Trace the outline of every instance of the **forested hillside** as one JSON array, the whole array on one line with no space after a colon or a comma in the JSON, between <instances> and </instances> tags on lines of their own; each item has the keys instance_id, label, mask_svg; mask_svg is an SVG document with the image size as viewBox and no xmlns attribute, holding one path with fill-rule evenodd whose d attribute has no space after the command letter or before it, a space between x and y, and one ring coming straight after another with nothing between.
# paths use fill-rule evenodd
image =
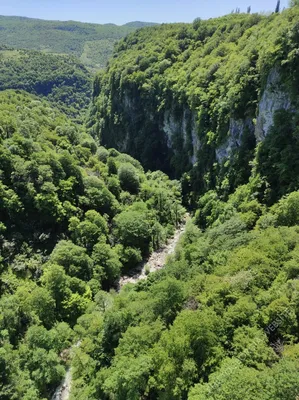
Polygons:
<instances>
[{"instance_id":1,"label":"forested hillside","mask_svg":"<svg viewBox=\"0 0 299 400\"><path fill-rule=\"evenodd\" d=\"M70 56L49 54L36 51L11 49L4 46L0 46L0 90L11 89L21 89L33 94L45 97L50 101L58 108L71 117L79 121L84 118L91 99L92 80L92 76L85 66L79 62L76 58Z\"/></svg>"},{"instance_id":2,"label":"forested hillside","mask_svg":"<svg viewBox=\"0 0 299 400\"><path fill-rule=\"evenodd\" d=\"M81 60L82 63L93 70L104 68L113 51L113 47L116 41L139 28L154 24L143 22L133 22L120 26L112 24L92 24L73 21L50 21L30 18L18 17L0 16L0 43L15 48L30 49L53 53L70 54Z\"/></svg>"},{"instance_id":3,"label":"forested hillside","mask_svg":"<svg viewBox=\"0 0 299 400\"><path fill-rule=\"evenodd\" d=\"M296 138L291 133L296 127L298 116L298 73L299 7L295 6L282 12L266 16L255 14L232 14L220 18L203 21L196 19L193 24L167 24L143 29L131 34L120 42L106 72L98 73L94 84L93 107L89 123L91 133L105 144L127 152L140 160L147 169L159 168L179 178L186 172L185 181L187 192L203 193L208 190L216 188L226 195L239 185L247 182L250 175L257 142L262 142L256 167L265 178L265 185L269 185L269 196L272 201L298 185L298 163L294 161L298 146Z\"/></svg>"},{"instance_id":4,"label":"forested hillside","mask_svg":"<svg viewBox=\"0 0 299 400\"><path fill-rule=\"evenodd\" d=\"M93 139L45 101L21 91L5 91L0 93L0 244L1 248L0 271L0 343L0 398L4 400L35 400L49 398L65 373L65 358L58 355L73 342L75 334L72 329L77 319L92 306L94 298L103 296L103 291L115 286L122 273L131 269L152 251L161 245L172 232L184 213L180 203L180 182L171 181L161 172L145 173L140 163L129 156L115 151L97 147Z\"/></svg>"},{"instance_id":5,"label":"forested hillside","mask_svg":"<svg viewBox=\"0 0 299 400\"><path fill-rule=\"evenodd\" d=\"M108 146L115 146L136 156L148 168L160 168L182 178L186 203L194 206L194 217L174 254L168 261L164 269L149 276L147 280L123 288L119 295L107 294L105 299L97 299L84 317L79 318L74 329L82 340L81 346L74 351L72 400L120 399L225 400L293 400L299 397L299 302L298 235L299 213L298 150L298 69L299 8L295 8L269 16L236 14L209 21L196 20L192 25L176 24L144 29L122 40L106 72L98 75L94 83L93 107L89 124L90 132Z\"/></svg>"},{"instance_id":6,"label":"forested hillside","mask_svg":"<svg viewBox=\"0 0 299 400\"><path fill-rule=\"evenodd\" d=\"M135 400L142 399L179 400L295 400L299 394L299 268L298 263L299 247L299 192L294 192L268 210L255 199L251 185L239 187L227 202L222 202L215 193L210 192L200 199L194 222L190 224L174 255L163 270L150 275L146 281L124 287L119 295L108 294L97 298L86 314L78 320L74 330L83 339L73 358L73 383L72 400L120 399Z\"/></svg>"},{"instance_id":7,"label":"forested hillside","mask_svg":"<svg viewBox=\"0 0 299 400\"><path fill-rule=\"evenodd\" d=\"M90 75L82 65L70 57L2 47L0 53L0 200L0 400L50 400L68 371L70 394L54 398L60 400L297 400L299 396L299 85L299 7L295 2L292 8L268 16L256 14L234 14L206 21L196 19L193 24L165 24L141 29L120 41L107 69L96 76L93 82L93 96L86 127L81 121L87 104ZM150 254L161 254L161 246L179 230L186 213L186 206L191 216L175 250L155 273L145 266ZM121 285L125 275L138 274L142 263L145 272L144 279ZM79 26L70 22L63 26L78 34ZM50 28L61 30L61 25L48 22ZM68 44L61 39L61 53ZM74 52L82 45L78 38Z\"/></svg>"}]
</instances>

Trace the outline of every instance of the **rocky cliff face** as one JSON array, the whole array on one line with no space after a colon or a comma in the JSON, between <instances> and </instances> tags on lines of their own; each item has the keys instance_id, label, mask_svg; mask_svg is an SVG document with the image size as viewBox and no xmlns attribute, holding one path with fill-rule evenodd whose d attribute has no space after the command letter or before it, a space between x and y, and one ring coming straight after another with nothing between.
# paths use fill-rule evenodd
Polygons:
<instances>
[{"instance_id":1,"label":"rocky cliff face","mask_svg":"<svg viewBox=\"0 0 299 400\"><path fill-rule=\"evenodd\" d=\"M246 118L237 120L231 117L227 139L220 146L216 148L216 156L217 162L221 163L230 157L234 151L240 147L245 130L255 136L256 141L260 142L264 140L273 125L275 112L279 110L286 110L286 111L294 109L290 96L285 87L283 86L281 76L278 68L273 68L269 73L266 85L257 106L257 118Z\"/></svg>"},{"instance_id":2,"label":"rocky cliff face","mask_svg":"<svg viewBox=\"0 0 299 400\"><path fill-rule=\"evenodd\" d=\"M181 118L175 117L173 110L165 110L163 118L163 122L161 128L162 132L166 135L168 148L172 149L176 152L182 151L182 149L176 149L174 145L175 137L181 137L185 152L189 153L188 154L189 160L192 165L196 164L197 158L197 154L200 148L200 141L198 137L198 127L196 121L196 116L195 112L187 108L184 108L182 114Z\"/></svg>"},{"instance_id":3,"label":"rocky cliff face","mask_svg":"<svg viewBox=\"0 0 299 400\"><path fill-rule=\"evenodd\" d=\"M273 124L275 112L282 109L285 110L290 110L292 107L290 96L289 94L283 86L280 74L278 68L273 68L270 72L268 76L267 83L258 105L256 124L255 131L255 135L258 142L262 141L266 137L269 132L269 130Z\"/></svg>"},{"instance_id":4,"label":"rocky cliff face","mask_svg":"<svg viewBox=\"0 0 299 400\"><path fill-rule=\"evenodd\" d=\"M298 50L299 30L298 25L299 9L291 9L266 17L259 15L230 15L219 19L199 22L195 24L165 25L137 32L119 43L118 50L105 73L99 74L95 83L93 115L90 122L91 131L98 136L104 145L127 152L142 162L146 169L160 169L179 178L187 171L189 182L196 182L194 192L201 192L221 186L221 180L230 181L226 186L231 191L236 186L248 181L257 143L263 141L271 131L271 127L276 120L275 113L280 110L292 111L298 98L298 79Z\"/></svg>"},{"instance_id":5,"label":"rocky cliff face","mask_svg":"<svg viewBox=\"0 0 299 400\"><path fill-rule=\"evenodd\" d=\"M280 73L278 68L273 68L269 74L266 85L257 106L257 117L253 118L247 117L243 119L236 119L231 117L229 121L229 128L226 137L221 144L216 147L215 152L216 162L222 163L229 159L236 150L241 146L243 137L245 130L249 135L254 135L257 142L263 141L274 122L274 116L276 111L281 110L294 110L288 90L283 86ZM198 160L198 152L202 146L199 136L199 129L195 110L190 109L185 106L182 112L182 116L178 119L174 114L173 108L165 110L163 118L163 122L160 127L161 133L165 135L168 148L179 152L183 149L175 149L174 137L180 136L183 140L184 148L188 153L190 162L193 166Z\"/></svg>"},{"instance_id":6,"label":"rocky cliff face","mask_svg":"<svg viewBox=\"0 0 299 400\"><path fill-rule=\"evenodd\" d=\"M248 118L238 120L231 118L230 120L229 129L226 141L218 147L217 147L215 151L216 155L216 159L218 163L222 163L226 160L230 158L234 151L238 149L241 145L245 130L250 134L253 135L254 131L254 124L252 119Z\"/></svg>"},{"instance_id":7,"label":"rocky cliff face","mask_svg":"<svg viewBox=\"0 0 299 400\"><path fill-rule=\"evenodd\" d=\"M155 99L144 98L141 92L136 91L133 93L129 90L118 91L113 97L111 101L114 119L106 119L101 134L103 143L110 147L115 147L120 151L129 153L143 162L149 169L160 168L169 173L168 166L175 169L181 159L183 167L177 170L177 176L194 166L203 159L203 154L209 152L209 162L212 166L214 162L222 166L227 160L232 159L242 145L245 133L259 142L264 140L273 124L275 112L281 109L288 110L293 108L289 93L281 82L281 78L278 68L273 68L270 72L264 89L256 107L256 115L248 116L244 118L238 118L231 116L227 125L226 133L220 142L211 146L207 145L205 134L201 130L197 111L185 104L178 104L172 100L158 111L159 105ZM151 159L155 159L157 164L151 165ZM149 152L145 154L145 147ZM205 169L205 164L200 166Z\"/></svg>"}]
</instances>

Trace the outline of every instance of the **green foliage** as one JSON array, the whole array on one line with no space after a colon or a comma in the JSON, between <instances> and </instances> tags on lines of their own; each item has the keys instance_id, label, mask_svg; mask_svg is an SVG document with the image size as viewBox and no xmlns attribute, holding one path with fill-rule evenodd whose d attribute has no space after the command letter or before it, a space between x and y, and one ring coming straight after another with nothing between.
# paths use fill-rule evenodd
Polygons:
<instances>
[{"instance_id":1,"label":"green foliage","mask_svg":"<svg viewBox=\"0 0 299 400\"><path fill-rule=\"evenodd\" d=\"M146 255L149 251L150 242L151 236L151 227L148 218L144 212L132 210L128 210L121 213L116 217L114 221L115 225L115 235L118 239L120 243L127 247L134 247L139 248Z\"/></svg>"},{"instance_id":2,"label":"green foliage","mask_svg":"<svg viewBox=\"0 0 299 400\"><path fill-rule=\"evenodd\" d=\"M274 124L265 140L260 145L258 149L257 160L257 171L264 177L267 187L265 193L266 199L270 204L278 200L281 196L298 188L298 179L299 167L296 155L298 150L298 117L290 112L281 110L275 114Z\"/></svg>"},{"instance_id":3,"label":"green foliage","mask_svg":"<svg viewBox=\"0 0 299 400\"><path fill-rule=\"evenodd\" d=\"M107 222L100 214L93 210L90 210L85 213L85 219L80 222L80 219L76 217L71 217L70 220L69 231L72 232L72 238L74 242L90 250L97 242L101 236L106 236L108 233L108 227Z\"/></svg>"},{"instance_id":4,"label":"green foliage","mask_svg":"<svg viewBox=\"0 0 299 400\"><path fill-rule=\"evenodd\" d=\"M87 69L78 61L73 57L62 55L48 54L43 52L24 50L16 50L5 48L0 50L0 90L13 89L20 89L39 96L45 97L59 109L71 117L80 121L78 114L83 118L89 104L91 96L91 75Z\"/></svg>"},{"instance_id":5,"label":"green foliage","mask_svg":"<svg viewBox=\"0 0 299 400\"><path fill-rule=\"evenodd\" d=\"M298 32L298 6L270 15L237 13L206 21L197 19L191 24L164 24L135 31L120 41L106 71L97 74L94 84L93 99L88 125L92 135L99 138L104 145L124 150L142 162L146 169L160 169L174 176L181 177L184 172L189 172L185 176L184 192L187 201L194 204L196 195L205 193L209 190L215 190L225 198L239 186L248 182L252 172L261 174L264 186L259 188L260 196L273 203L286 193L297 189L298 184L297 147L297 118L296 113L298 102L298 59L297 55ZM278 110L272 129L260 147L254 164L256 140L256 117L259 112L259 103L266 86L275 97L276 91L267 85L270 71L276 71L281 79L279 86L289 100L281 104L290 111L284 113ZM255 221L252 214L245 217L247 223L253 225Z\"/></svg>"},{"instance_id":6,"label":"green foliage","mask_svg":"<svg viewBox=\"0 0 299 400\"><path fill-rule=\"evenodd\" d=\"M49 21L29 18L1 16L0 21L1 28L0 35L0 42L5 45L16 48L40 50L46 53L53 53L68 54L80 58L82 63L93 70L97 70L105 67L108 59L110 58L113 52L113 47L117 40L121 39L129 33L134 31L138 28L154 24L143 22L134 22L119 26L111 24L94 24L71 21L62 22L58 21Z\"/></svg>"},{"instance_id":7,"label":"green foliage","mask_svg":"<svg viewBox=\"0 0 299 400\"><path fill-rule=\"evenodd\" d=\"M117 252L112 249L108 244L106 244L104 240L102 240L94 246L93 250L92 257L95 267L94 277L99 280L108 282L109 284L113 284L117 279L120 275L122 265L119 259Z\"/></svg>"},{"instance_id":8,"label":"green foliage","mask_svg":"<svg viewBox=\"0 0 299 400\"><path fill-rule=\"evenodd\" d=\"M78 277L84 280L89 280L91 273L91 261L87 254L86 255L86 250L82 247L74 245L71 241L60 241L56 246L53 251L51 255L50 262L63 266L68 275Z\"/></svg>"},{"instance_id":9,"label":"green foliage","mask_svg":"<svg viewBox=\"0 0 299 400\"><path fill-rule=\"evenodd\" d=\"M138 193L140 185L140 182L138 174L136 169L130 164L124 164L119 168L118 175L118 176L122 189L134 194L134 193Z\"/></svg>"},{"instance_id":10,"label":"green foliage","mask_svg":"<svg viewBox=\"0 0 299 400\"><path fill-rule=\"evenodd\" d=\"M0 314L0 398L7 400L19 399L36 400L51 398L65 373L65 367L70 357L70 348L76 339L73 329L78 319L83 326L75 331L81 336L88 322L92 340L93 334L101 332L97 322L104 320L97 313L103 313L111 302L109 295L102 294L116 286L124 268L130 270L155 248L166 241L168 235L182 219L185 210L179 205L181 193L179 182L172 182L162 173L146 174L139 162L114 150L101 149L82 126L76 124L46 101L22 91L7 90L0 93ZM108 349L108 342L116 340L108 333L115 331L115 319L113 315L110 321L106 319L106 335L102 344ZM89 369L82 367L90 359L78 348L76 369L83 376ZM155 200L158 188L166 202L157 211ZM117 170L126 172L120 175L121 182L117 175ZM179 306L175 303L171 316ZM100 353L99 347L95 347L95 353ZM167 310L160 314L166 318Z\"/></svg>"},{"instance_id":11,"label":"green foliage","mask_svg":"<svg viewBox=\"0 0 299 400\"><path fill-rule=\"evenodd\" d=\"M258 147L253 164L255 142L250 134L258 98L265 86L269 71L275 64L295 105L297 100L296 53L298 8L293 9L267 16L236 14L209 21L195 20L192 25L174 24L140 30L121 41L107 71L98 76L94 83L94 101L88 126L93 135L99 133L104 144L125 146L149 167L174 168L177 175L189 170L193 141L199 138L197 165L182 179L186 195L196 206L194 220L188 222L185 234L163 268L135 284L128 284L115 293L122 272L136 273L135 267L163 244L179 225L185 212L181 204L181 184L159 171L145 173L141 164L130 155L99 146L84 127L76 124L44 100L20 91L3 91L0 97L0 399L49 400L65 373L66 363L72 366L72 399L161 399L229 399L288 400L298 398L299 242L299 206L297 172L297 116L287 112L277 111L269 136ZM87 45L83 52L87 63L97 39L89 37L91 25L68 22L62 27L60 23L40 22L41 26L55 27L58 36L73 32L73 51L81 53L83 40L74 40L84 33ZM38 69L48 59L50 68L56 67L57 57L32 53L32 63L24 73L29 72L26 90L36 90L32 70L41 82L59 78ZM228 127L244 127L239 151L233 151L228 161L220 162L223 147L228 141ZM2 61L20 68L28 52L2 49ZM161 135L162 126L178 126L171 138ZM70 74L67 61L61 56L60 68ZM28 25L38 22L24 19L24 42ZM4 82L10 74L3 70ZM7 20L17 25L18 19ZM99 27L92 25L95 35ZM56 46L68 46L62 41Z\"/></svg>"},{"instance_id":12,"label":"green foliage","mask_svg":"<svg viewBox=\"0 0 299 400\"><path fill-rule=\"evenodd\" d=\"M298 225L299 209L299 192L294 192L283 198L275 205L271 209L275 217L276 215L277 224L281 225L290 226Z\"/></svg>"},{"instance_id":13,"label":"green foliage","mask_svg":"<svg viewBox=\"0 0 299 400\"><path fill-rule=\"evenodd\" d=\"M86 347L83 357L88 357L90 367L84 383L79 378L75 380L74 398L80 398L90 391L94 397L136 399L143 397L159 399L255 399L265 400L278 398L289 399L298 397L298 270L297 266L299 238L297 219L299 213L296 207L297 191L291 194L269 209L265 209L254 196L251 183L238 188L226 201L220 200L214 192L209 192L199 200L199 209L194 220L205 232L201 232L191 221L174 255L169 259L165 268L134 286L128 285L123 288L105 312L100 335L89 337L94 347ZM265 218L270 214L276 222L267 228L254 225L261 214ZM126 215L118 214L119 223L126 223L138 217L128 210ZM100 358L90 349L98 346L103 352ZM244 223L250 211L255 216L250 223ZM142 209L142 205L136 204L132 208ZM89 335L88 327L83 335Z\"/></svg>"}]
</instances>

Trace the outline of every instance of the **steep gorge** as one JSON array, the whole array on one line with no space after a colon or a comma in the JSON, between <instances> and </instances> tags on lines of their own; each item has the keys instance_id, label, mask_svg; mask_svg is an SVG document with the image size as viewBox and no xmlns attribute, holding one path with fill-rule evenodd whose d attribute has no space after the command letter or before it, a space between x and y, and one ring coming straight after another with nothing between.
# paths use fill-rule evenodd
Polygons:
<instances>
[{"instance_id":1,"label":"steep gorge","mask_svg":"<svg viewBox=\"0 0 299 400\"><path fill-rule=\"evenodd\" d=\"M78 125L46 100L21 91L7 90L0 94L0 396L3 400L42 400L50 398L65 375L65 379L54 395L65 395L72 400L224 400L293 400L299 396L299 159L298 76L299 8L294 8L269 16L236 14L213 20L143 29L121 41L108 69L96 78L88 130L108 147L113 146L136 155L148 169L160 168L183 180L171 180L162 171L146 172L139 161L126 154L99 146L82 125ZM129 284L116 291L115 282L123 283L148 256L153 268L146 268ZM186 203L196 207L193 219L180 229L186 211L181 204L182 186ZM43 72L41 62L36 62L37 71ZM35 77L33 65L27 69Z\"/></svg>"},{"instance_id":2,"label":"steep gorge","mask_svg":"<svg viewBox=\"0 0 299 400\"><path fill-rule=\"evenodd\" d=\"M179 178L186 172L191 175L191 190L200 193L217 188L229 193L240 184L246 183L250 176L256 145L266 137L275 123L274 117L278 110L290 111L294 116L298 107L298 61L299 9L295 7L269 16L242 14L235 14L207 21L195 20L193 24L176 24L147 28L137 31L121 41L105 73L99 73L94 83L93 102L89 123L89 129L93 135L99 137L103 144L129 153L141 161L146 168L153 169L159 168Z\"/></svg>"}]
</instances>

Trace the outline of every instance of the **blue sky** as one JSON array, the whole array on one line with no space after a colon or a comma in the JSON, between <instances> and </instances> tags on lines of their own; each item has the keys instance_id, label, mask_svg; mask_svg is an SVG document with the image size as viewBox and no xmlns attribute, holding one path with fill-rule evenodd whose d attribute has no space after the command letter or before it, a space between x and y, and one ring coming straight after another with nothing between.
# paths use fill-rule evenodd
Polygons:
<instances>
[{"instance_id":1,"label":"blue sky","mask_svg":"<svg viewBox=\"0 0 299 400\"><path fill-rule=\"evenodd\" d=\"M192 22L197 16L205 19L230 13L232 9L238 7L244 12L250 4L253 12L270 11L274 11L276 4L276 0L213 0L149 0L145 1L139 0L50 0L2 0L0 3L0 15L14 15L57 20L74 20L86 22L105 23L109 22L119 24L137 20L143 21L162 22ZM287 6L289 0L281 0L281 7Z\"/></svg>"}]
</instances>

